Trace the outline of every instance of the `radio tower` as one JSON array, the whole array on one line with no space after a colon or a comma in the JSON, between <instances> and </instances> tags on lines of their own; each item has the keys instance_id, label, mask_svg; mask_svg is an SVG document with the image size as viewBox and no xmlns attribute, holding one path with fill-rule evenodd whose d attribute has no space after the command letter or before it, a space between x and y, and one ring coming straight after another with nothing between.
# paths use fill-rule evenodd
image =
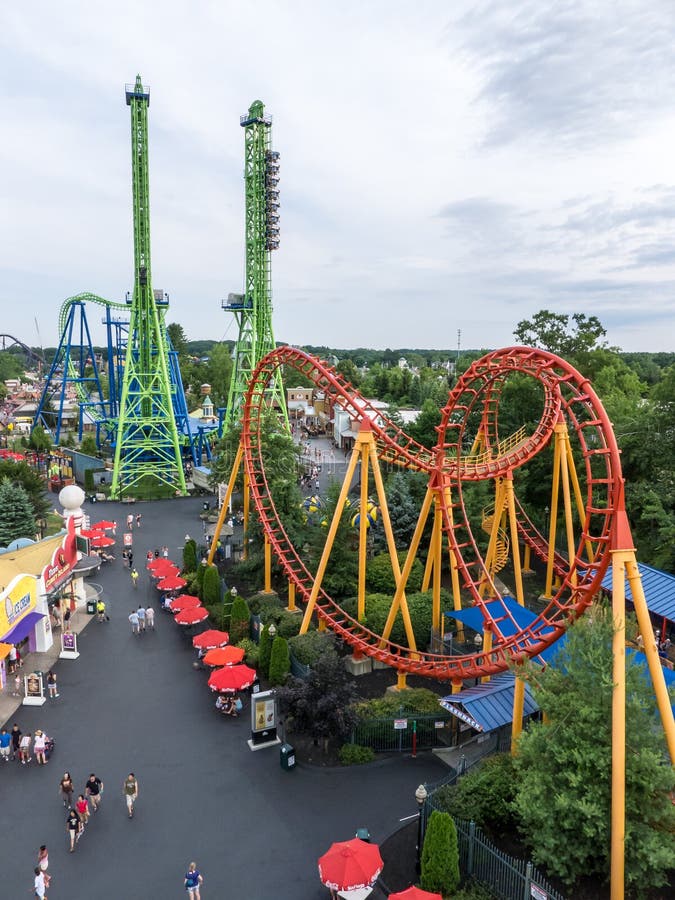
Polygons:
<instances>
[{"instance_id":1,"label":"radio tower","mask_svg":"<svg viewBox=\"0 0 675 900\"><path fill-rule=\"evenodd\" d=\"M275 347L272 324L271 253L279 247L279 152L272 150L272 117L264 114L264 104L260 101L254 101L246 115L240 117L240 124L245 130L245 189L246 265L244 294L230 294L222 304L223 309L233 312L239 329L224 425L225 432L239 421L243 399L252 373L261 358ZM288 428L287 408L281 376L278 371L268 389L268 405L281 413Z\"/></svg>"},{"instance_id":2,"label":"radio tower","mask_svg":"<svg viewBox=\"0 0 675 900\"><path fill-rule=\"evenodd\" d=\"M134 285L116 439L111 497L117 499L131 495L149 498L186 493L186 487L170 385L167 342L164 319L168 301L163 292L153 293L151 275L148 155L148 124L149 88L143 85L139 74L134 85L125 85L126 103L131 109L134 243Z\"/></svg>"}]
</instances>

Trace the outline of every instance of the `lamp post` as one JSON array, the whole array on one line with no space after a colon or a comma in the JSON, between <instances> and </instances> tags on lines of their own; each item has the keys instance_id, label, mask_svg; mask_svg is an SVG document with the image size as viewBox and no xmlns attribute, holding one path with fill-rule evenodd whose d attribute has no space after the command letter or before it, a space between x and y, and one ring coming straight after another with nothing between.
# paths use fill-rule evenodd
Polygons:
<instances>
[{"instance_id":1,"label":"lamp post","mask_svg":"<svg viewBox=\"0 0 675 900\"><path fill-rule=\"evenodd\" d=\"M271 622L268 628L268 632L271 642L273 642L275 637L277 633L277 629L274 623L275 622Z\"/></svg>"},{"instance_id":2,"label":"lamp post","mask_svg":"<svg viewBox=\"0 0 675 900\"><path fill-rule=\"evenodd\" d=\"M415 798L418 805L418 827L416 851L416 867L418 875L421 871L422 836L422 816L423 810L428 794L424 784L420 784L415 792Z\"/></svg>"}]
</instances>

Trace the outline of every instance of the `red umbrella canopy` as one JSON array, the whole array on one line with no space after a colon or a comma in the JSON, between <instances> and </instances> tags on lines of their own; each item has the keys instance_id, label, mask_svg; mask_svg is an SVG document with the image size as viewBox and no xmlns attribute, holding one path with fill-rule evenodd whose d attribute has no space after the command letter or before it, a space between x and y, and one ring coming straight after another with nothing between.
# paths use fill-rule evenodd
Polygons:
<instances>
[{"instance_id":1,"label":"red umbrella canopy","mask_svg":"<svg viewBox=\"0 0 675 900\"><path fill-rule=\"evenodd\" d=\"M174 621L181 625L193 625L205 620L208 616L208 610L200 606L195 608L186 609L176 614Z\"/></svg>"},{"instance_id":2,"label":"red umbrella canopy","mask_svg":"<svg viewBox=\"0 0 675 900\"><path fill-rule=\"evenodd\" d=\"M163 578L157 583L157 588L161 591L168 591L183 588L188 583L185 579L176 575L170 575Z\"/></svg>"},{"instance_id":3,"label":"red umbrella canopy","mask_svg":"<svg viewBox=\"0 0 675 900\"><path fill-rule=\"evenodd\" d=\"M94 527L90 529L82 529L80 533L83 536L90 539L105 537L105 534L103 530L98 530Z\"/></svg>"},{"instance_id":4,"label":"red umbrella canopy","mask_svg":"<svg viewBox=\"0 0 675 900\"><path fill-rule=\"evenodd\" d=\"M151 571L161 571L165 569L172 569L179 570L177 565L172 561L167 558L161 557L157 558L153 558L147 565L147 568Z\"/></svg>"},{"instance_id":5,"label":"red umbrella canopy","mask_svg":"<svg viewBox=\"0 0 675 900\"><path fill-rule=\"evenodd\" d=\"M368 887L374 883L383 868L383 862L377 845L354 838L348 841L334 843L330 848L318 861L319 875L324 885L335 890L345 891Z\"/></svg>"},{"instance_id":6,"label":"red umbrella canopy","mask_svg":"<svg viewBox=\"0 0 675 900\"><path fill-rule=\"evenodd\" d=\"M389 900L443 900L441 893L429 892L415 886L411 886L405 890L389 895Z\"/></svg>"},{"instance_id":7,"label":"red umbrella canopy","mask_svg":"<svg viewBox=\"0 0 675 900\"><path fill-rule=\"evenodd\" d=\"M186 609L196 608L201 606L200 598L190 595L184 594L172 600L167 604L171 611L176 613Z\"/></svg>"},{"instance_id":8,"label":"red umbrella canopy","mask_svg":"<svg viewBox=\"0 0 675 900\"><path fill-rule=\"evenodd\" d=\"M219 692L236 692L244 689L250 686L255 680L257 671L245 665L234 665L216 669L209 677L208 684L211 690Z\"/></svg>"},{"instance_id":9,"label":"red umbrella canopy","mask_svg":"<svg viewBox=\"0 0 675 900\"><path fill-rule=\"evenodd\" d=\"M203 662L209 666L226 666L235 665L242 662L245 655L245 651L242 647L228 646L215 648L208 651L203 658Z\"/></svg>"},{"instance_id":10,"label":"red umbrella canopy","mask_svg":"<svg viewBox=\"0 0 675 900\"><path fill-rule=\"evenodd\" d=\"M105 520L94 523L91 527L94 529L104 530L108 530L116 528L116 523L111 521Z\"/></svg>"},{"instance_id":11,"label":"red umbrella canopy","mask_svg":"<svg viewBox=\"0 0 675 900\"><path fill-rule=\"evenodd\" d=\"M229 642L229 633L215 629L209 629L197 635L193 638L193 648L206 650L224 646Z\"/></svg>"},{"instance_id":12,"label":"red umbrella canopy","mask_svg":"<svg viewBox=\"0 0 675 900\"><path fill-rule=\"evenodd\" d=\"M114 539L106 537L105 535L99 535L91 538L91 546L97 549L111 546L115 544Z\"/></svg>"}]
</instances>

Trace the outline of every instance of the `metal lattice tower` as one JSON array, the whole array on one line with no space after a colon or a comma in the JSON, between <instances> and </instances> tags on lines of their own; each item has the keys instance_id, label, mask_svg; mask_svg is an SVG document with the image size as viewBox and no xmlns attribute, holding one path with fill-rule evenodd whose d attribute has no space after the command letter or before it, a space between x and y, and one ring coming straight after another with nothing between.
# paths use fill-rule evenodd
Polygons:
<instances>
[{"instance_id":1,"label":"metal lattice tower","mask_svg":"<svg viewBox=\"0 0 675 900\"><path fill-rule=\"evenodd\" d=\"M169 372L167 340L164 319L167 301L162 292L153 293L151 275L148 156L148 122L149 90L137 75L135 85L126 85L126 102L131 109L134 243L134 284L124 371L120 401L111 496L116 499L130 495L153 497L186 492L185 481L173 404Z\"/></svg>"},{"instance_id":2,"label":"metal lattice tower","mask_svg":"<svg viewBox=\"0 0 675 900\"><path fill-rule=\"evenodd\" d=\"M272 150L271 116L265 115L263 102L255 101L250 107L248 113L240 118L240 124L245 130L245 179L246 265L244 294L230 294L222 307L233 312L239 329L224 425L225 430L239 422L244 396L252 374L261 358L275 348L272 323L271 252L279 248L279 152ZM288 426L287 408L281 376L278 372L267 390L267 405L279 410Z\"/></svg>"}]
</instances>

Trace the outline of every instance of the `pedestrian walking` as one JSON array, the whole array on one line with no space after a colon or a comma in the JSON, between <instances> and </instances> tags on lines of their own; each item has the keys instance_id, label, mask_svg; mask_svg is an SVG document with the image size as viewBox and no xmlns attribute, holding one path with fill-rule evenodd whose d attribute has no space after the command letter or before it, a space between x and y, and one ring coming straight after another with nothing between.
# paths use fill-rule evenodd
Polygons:
<instances>
[{"instance_id":1,"label":"pedestrian walking","mask_svg":"<svg viewBox=\"0 0 675 900\"><path fill-rule=\"evenodd\" d=\"M66 607L63 618L63 633L71 633L71 609L67 604Z\"/></svg>"},{"instance_id":2,"label":"pedestrian walking","mask_svg":"<svg viewBox=\"0 0 675 900\"><path fill-rule=\"evenodd\" d=\"M10 647L8 657L8 673L12 675L17 667L17 651L16 646L12 644Z\"/></svg>"},{"instance_id":3,"label":"pedestrian walking","mask_svg":"<svg viewBox=\"0 0 675 900\"><path fill-rule=\"evenodd\" d=\"M147 627L151 630L155 631L154 618L155 615L153 607L149 607L145 609L145 615Z\"/></svg>"},{"instance_id":4,"label":"pedestrian walking","mask_svg":"<svg viewBox=\"0 0 675 900\"><path fill-rule=\"evenodd\" d=\"M130 548L127 552L127 556L128 564L130 571L133 567L133 560L134 556L133 552Z\"/></svg>"},{"instance_id":5,"label":"pedestrian walking","mask_svg":"<svg viewBox=\"0 0 675 900\"><path fill-rule=\"evenodd\" d=\"M14 723L10 732L12 752L12 760L16 759L19 754L20 746L20 740L22 736L22 732L19 727L18 724Z\"/></svg>"},{"instance_id":6,"label":"pedestrian walking","mask_svg":"<svg viewBox=\"0 0 675 900\"><path fill-rule=\"evenodd\" d=\"M65 808L70 808L72 803L72 797L74 790L72 778L69 772L65 772L60 781L59 788Z\"/></svg>"},{"instance_id":7,"label":"pedestrian walking","mask_svg":"<svg viewBox=\"0 0 675 900\"><path fill-rule=\"evenodd\" d=\"M88 801L84 795L80 794L77 799L75 807L83 829L89 821L90 815L90 810Z\"/></svg>"},{"instance_id":8,"label":"pedestrian walking","mask_svg":"<svg viewBox=\"0 0 675 900\"><path fill-rule=\"evenodd\" d=\"M146 554L146 569L148 568L150 564L153 560L153 554L151 550L148 550Z\"/></svg>"},{"instance_id":9,"label":"pedestrian walking","mask_svg":"<svg viewBox=\"0 0 675 900\"><path fill-rule=\"evenodd\" d=\"M9 762L11 750L11 736L4 726L0 732L0 755L5 762Z\"/></svg>"},{"instance_id":10,"label":"pedestrian walking","mask_svg":"<svg viewBox=\"0 0 675 900\"><path fill-rule=\"evenodd\" d=\"M136 589L139 575L138 571L134 568L131 571L131 577L133 588Z\"/></svg>"},{"instance_id":11,"label":"pedestrian walking","mask_svg":"<svg viewBox=\"0 0 675 900\"><path fill-rule=\"evenodd\" d=\"M200 887L203 882L203 878L197 869L195 861L190 863L190 864L185 876L184 884L190 900L200 900Z\"/></svg>"},{"instance_id":12,"label":"pedestrian walking","mask_svg":"<svg viewBox=\"0 0 675 900\"><path fill-rule=\"evenodd\" d=\"M141 525L142 515L138 513L135 518L135 523L137 528L140 529Z\"/></svg>"},{"instance_id":13,"label":"pedestrian walking","mask_svg":"<svg viewBox=\"0 0 675 900\"><path fill-rule=\"evenodd\" d=\"M109 621L109 617L107 614L105 601L101 598L99 598L96 605L97 617L99 622Z\"/></svg>"},{"instance_id":14,"label":"pedestrian walking","mask_svg":"<svg viewBox=\"0 0 675 900\"><path fill-rule=\"evenodd\" d=\"M92 773L86 783L85 790L85 796L91 800L92 807L94 812L97 811L100 805L102 792L104 787L103 782L93 773Z\"/></svg>"},{"instance_id":15,"label":"pedestrian walking","mask_svg":"<svg viewBox=\"0 0 675 900\"><path fill-rule=\"evenodd\" d=\"M57 688L57 677L53 670L49 670L47 678L48 696L52 699L58 698L60 695Z\"/></svg>"},{"instance_id":16,"label":"pedestrian walking","mask_svg":"<svg viewBox=\"0 0 675 900\"><path fill-rule=\"evenodd\" d=\"M116 536L117 524L118 523L114 520L113 519L112 528L112 535L115 536Z\"/></svg>"},{"instance_id":17,"label":"pedestrian walking","mask_svg":"<svg viewBox=\"0 0 675 900\"><path fill-rule=\"evenodd\" d=\"M43 874L45 885L45 889L49 889L51 880L51 876L48 874L49 856L46 845L41 845L39 849L37 859L38 867Z\"/></svg>"},{"instance_id":18,"label":"pedestrian walking","mask_svg":"<svg viewBox=\"0 0 675 900\"><path fill-rule=\"evenodd\" d=\"M134 813L134 807L137 800L139 791L137 778L132 771L123 782L123 791L126 801L129 818L132 818Z\"/></svg>"},{"instance_id":19,"label":"pedestrian walking","mask_svg":"<svg viewBox=\"0 0 675 900\"><path fill-rule=\"evenodd\" d=\"M136 611L132 609L131 613L128 618L131 625L132 634L139 635L139 619L138 615Z\"/></svg>"},{"instance_id":20,"label":"pedestrian walking","mask_svg":"<svg viewBox=\"0 0 675 900\"><path fill-rule=\"evenodd\" d=\"M70 853L74 852L76 840L78 841L81 825L79 817L75 809L69 808L66 821L66 830L69 836L70 844Z\"/></svg>"},{"instance_id":21,"label":"pedestrian walking","mask_svg":"<svg viewBox=\"0 0 675 900\"><path fill-rule=\"evenodd\" d=\"M35 732L33 748L36 761L38 765L43 765L47 764L47 760L45 756L45 753L47 738L42 730L38 729Z\"/></svg>"},{"instance_id":22,"label":"pedestrian walking","mask_svg":"<svg viewBox=\"0 0 675 900\"><path fill-rule=\"evenodd\" d=\"M20 738L19 747L19 756L20 760L23 765L30 763L31 760L30 751L32 741L32 737L31 733L26 733Z\"/></svg>"},{"instance_id":23,"label":"pedestrian walking","mask_svg":"<svg viewBox=\"0 0 675 900\"><path fill-rule=\"evenodd\" d=\"M46 894L45 892L46 888L44 875L39 867L35 867L34 871L35 875L34 880L34 888L35 896L39 898L39 900L46 900Z\"/></svg>"},{"instance_id":24,"label":"pedestrian walking","mask_svg":"<svg viewBox=\"0 0 675 900\"><path fill-rule=\"evenodd\" d=\"M131 513L127 515L126 522L128 531L133 531L134 517L132 513Z\"/></svg>"},{"instance_id":25,"label":"pedestrian walking","mask_svg":"<svg viewBox=\"0 0 675 900\"><path fill-rule=\"evenodd\" d=\"M168 560L169 552L168 546L164 545L162 548L162 557Z\"/></svg>"},{"instance_id":26,"label":"pedestrian walking","mask_svg":"<svg viewBox=\"0 0 675 900\"><path fill-rule=\"evenodd\" d=\"M145 633L146 627L146 610L141 603L137 610L137 614L139 622L139 630L140 634Z\"/></svg>"},{"instance_id":27,"label":"pedestrian walking","mask_svg":"<svg viewBox=\"0 0 675 900\"><path fill-rule=\"evenodd\" d=\"M13 696L19 697L21 694L21 676L17 673L14 678L14 687Z\"/></svg>"}]
</instances>

